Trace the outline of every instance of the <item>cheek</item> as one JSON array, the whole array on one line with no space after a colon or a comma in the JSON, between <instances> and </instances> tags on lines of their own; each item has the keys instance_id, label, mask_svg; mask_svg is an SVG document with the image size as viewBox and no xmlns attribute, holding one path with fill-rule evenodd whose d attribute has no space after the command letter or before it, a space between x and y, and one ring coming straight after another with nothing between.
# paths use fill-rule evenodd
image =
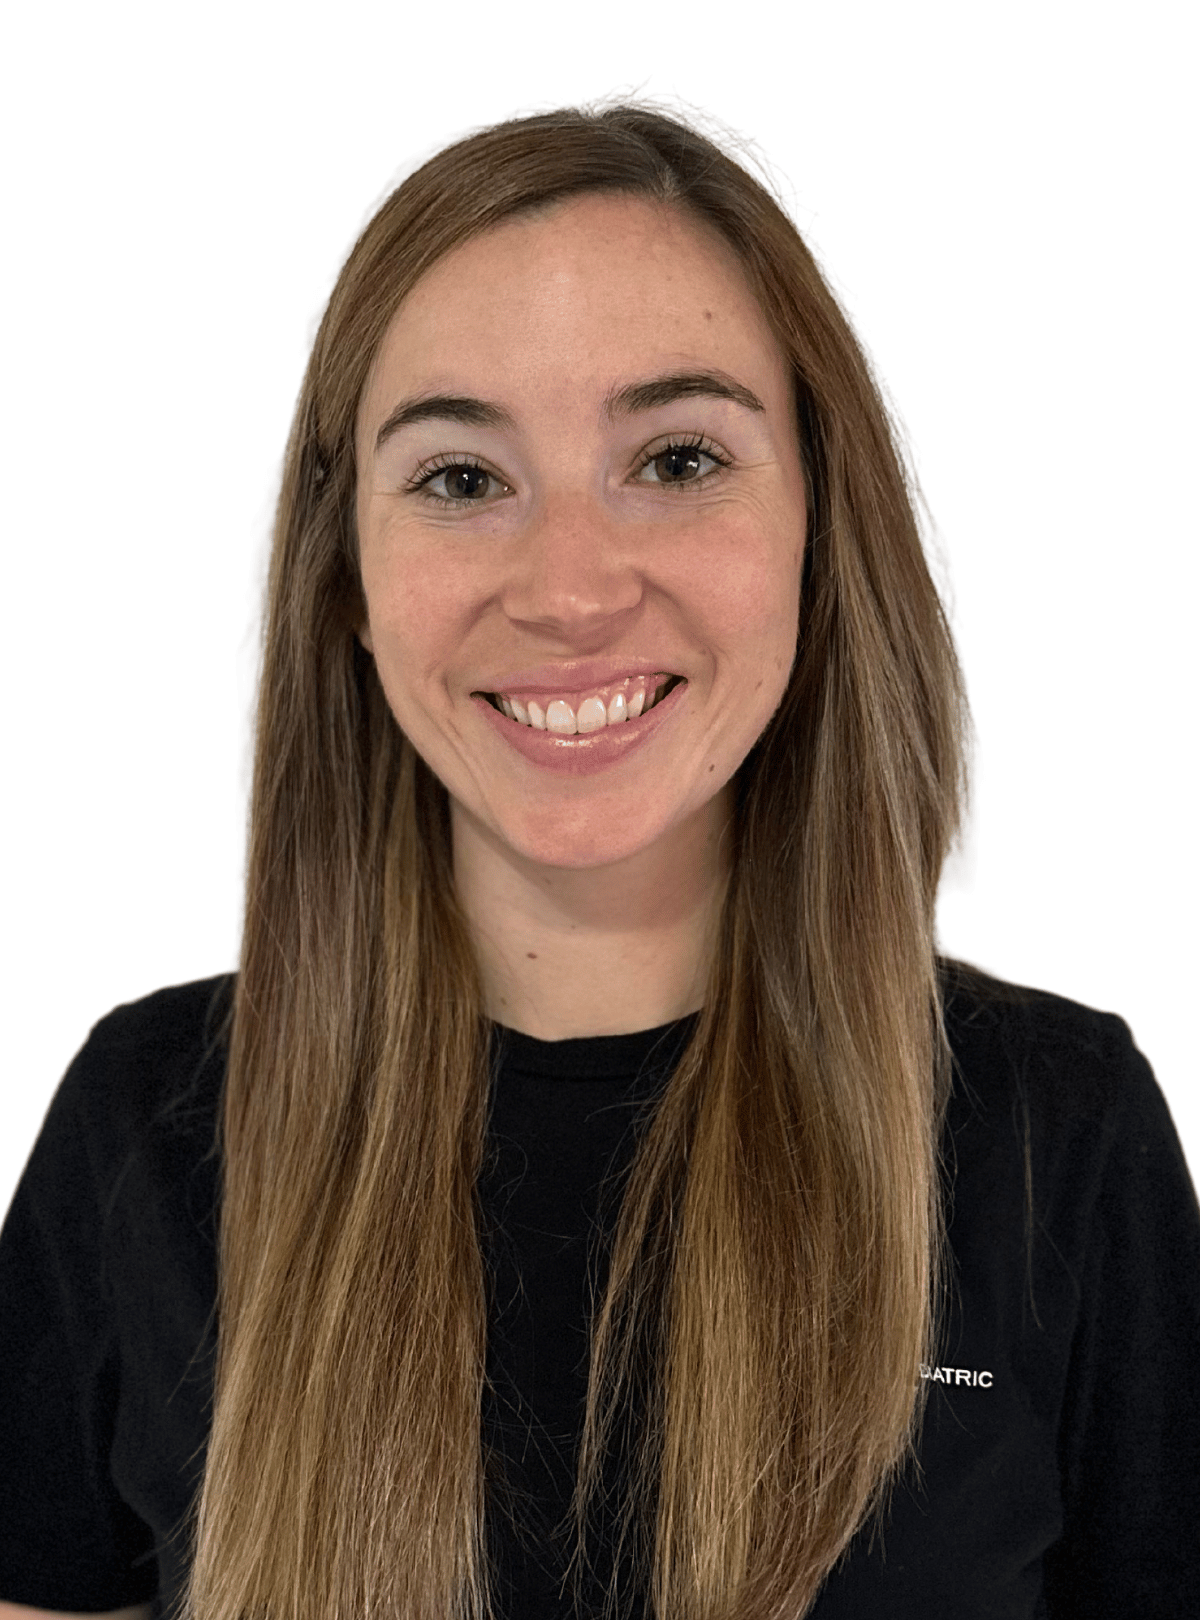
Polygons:
<instances>
[{"instance_id":1,"label":"cheek","mask_svg":"<svg viewBox=\"0 0 1200 1620\"><path fill-rule=\"evenodd\" d=\"M710 645L713 672L721 695L722 733L732 769L736 769L768 724L784 696L796 656L803 540L797 542L784 527L753 523L726 534L723 545L704 548L704 556L693 569L694 590L703 592L701 615Z\"/></svg>"},{"instance_id":2,"label":"cheek","mask_svg":"<svg viewBox=\"0 0 1200 1620\"><path fill-rule=\"evenodd\" d=\"M470 615L470 580L446 568L435 558L415 554L411 548L383 545L365 548L362 564L363 582L370 626L378 657L389 666L425 669L436 664L461 640L465 619Z\"/></svg>"},{"instance_id":3,"label":"cheek","mask_svg":"<svg viewBox=\"0 0 1200 1620\"><path fill-rule=\"evenodd\" d=\"M408 591L391 580L370 579L364 569L372 657L387 703L400 727L419 746L427 728L427 710L438 707L434 685L439 664L444 661L446 647L454 645L454 635L440 624L438 604L429 589Z\"/></svg>"},{"instance_id":4,"label":"cheek","mask_svg":"<svg viewBox=\"0 0 1200 1620\"><path fill-rule=\"evenodd\" d=\"M700 603L717 651L752 657L757 663L769 658L772 668L781 663L789 667L794 653L798 624L801 548L783 537L775 538L753 525L723 535L720 544L704 547L702 554L691 557L688 571L693 600Z\"/></svg>"}]
</instances>

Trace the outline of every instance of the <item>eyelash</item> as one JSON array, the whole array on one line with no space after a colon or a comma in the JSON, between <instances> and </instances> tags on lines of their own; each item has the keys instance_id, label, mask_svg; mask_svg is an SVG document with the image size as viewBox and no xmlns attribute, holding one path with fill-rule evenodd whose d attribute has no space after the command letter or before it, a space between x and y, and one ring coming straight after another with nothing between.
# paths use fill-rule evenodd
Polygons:
<instances>
[{"instance_id":1,"label":"eyelash","mask_svg":"<svg viewBox=\"0 0 1200 1620\"><path fill-rule=\"evenodd\" d=\"M716 464L717 471L700 474L696 479L673 483L660 483L659 488L686 491L696 489L732 465L732 461L703 434L692 432L644 454L634 469L635 477L660 458L673 452L697 449ZM502 480L477 458L469 454L441 454L421 465L404 487L407 493L419 493L440 473L461 468L477 468L503 484ZM462 497L450 497L428 492L423 497L443 507L460 508L484 505L483 501Z\"/></svg>"}]
</instances>

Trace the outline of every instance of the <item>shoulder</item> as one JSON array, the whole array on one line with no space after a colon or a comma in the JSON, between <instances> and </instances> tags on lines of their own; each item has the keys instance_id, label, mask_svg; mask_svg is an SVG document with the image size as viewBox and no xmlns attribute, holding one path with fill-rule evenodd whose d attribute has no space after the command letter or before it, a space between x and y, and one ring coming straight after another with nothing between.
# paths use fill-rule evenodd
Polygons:
<instances>
[{"instance_id":1,"label":"shoulder","mask_svg":"<svg viewBox=\"0 0 1200 1620\"><path fill-rule=\"evenodd\" d=\"M210 1138L224 1076L226 1047L234 976L229 974L162 989L112 1010L94 1026L55 1094L42 1134L48 1140L82 1139L94 1167L109 1166L152 1134L167 1138L198 1131Z\"/></svg>"},{"instance_id":2,"label":"shoulder","mask_svg":"<svg viewBox=\"0 0 1200 1620\"><path fill-rule=\"evenodd\" d=\"M231 1005L235 975L225 974L160 989L134 1001L119 1005L94 1025L83 1051L94 1060L110 1058L146 1060L149 1056L168 1061L189 1058L204 1050L213 1039L220 1039Z\"/></svg>"},{"instance_id":3,"label":"shoulder","mask_svg":"<svg viewBox=\"0 0 1200 1620\"><path fill-rule=\"evenodd\" d=\"M1195 1195L1166 1099L1121 1017L1045 992L996 980L962 963L942 963L944 1014L953 1063L952 1085L944 1142L948 1157L980 1199L996 1199L1049 1220L1063 1251L1091 1243L1089 1222L1134 1204L1170 1206L1184 1225L1194 1221Z\"/></svg>"},{"instance_id":4,"label":"shoulder","mask_svg":"<svg viewBox=\"0 0 1200 1620\"><path fill-rule=\"evenodd\" d=\"M984 1112L1010 1108L1015 1101L1034 1110L1049 1123L1060 1117L1080 1128L1111 1129L1118 1115L1161 1094L1123 1018L1048 992L999 980L959 961L940 963L945 1027L953 1059L955 1094L966 1104Z\"/></svg>"},{"instance_id":5,"label":"shoulder","mask_svg":"<svg viewBox=\"0 0 1200 1620\"><path fill-rule=\"evenodd\" d=\"M233 978L225 976L162 990L115 1009L96 1024L57 1088L14 1195L0 1238L0 1293L18 1302L24 1319L43 1322L46 1342L79 1334L84 1358L98 1355L118 1326L153 1321L156 1332L165 1331L162 1297L153 1291L164 1273L201 1279L193 1294L207 1300L219 1179L218 1119L226 1063L224 1033ZM113 1290L121 1289L138 1304L113 1314Z\"/></svg>"}]
</instances>

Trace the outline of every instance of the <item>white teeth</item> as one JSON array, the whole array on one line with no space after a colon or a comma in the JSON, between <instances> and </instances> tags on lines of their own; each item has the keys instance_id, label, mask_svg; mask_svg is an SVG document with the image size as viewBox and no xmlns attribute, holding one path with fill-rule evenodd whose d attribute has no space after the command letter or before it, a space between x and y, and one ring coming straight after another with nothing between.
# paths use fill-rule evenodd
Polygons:
<instances>
[{"instance_id":1,"label":"white teeth","mask_svg":"<svg viewBox=\"0 0 1200 1620\"><path fill-rule=\"evenodd\" d=\"M605 705L599 697L592 697L584 700L580 705L575 717L576 730L581 734L593 732L607 726L607 714Z\"/></svg>"},{"instance_id":2,"label":"white teeth","mask_svg":"<svg viewBox=\"0 0 1200 1620\"><path fill-rule=\"evenodd\" d=\"M589 734L611 725L638 718L661 701L672 678L664 674L655 685L649 677L628 677L606 705L600 695L583 699L577 711L565 700L552 700L545 709L532 698L527 704L520 699L497 693L494 697L495 704L506 717L520 724L562 735Z\"/></svg>"},{"instance_id":3,"label":"white teeth","mask_svg":"<svg viewBox=\"0 0 1200 1620\"><path fill-rule=\"evenodd\" d=\"M563 700L553 700L549 705L546 712L546 730L558 734L574 734L576 730L576 717L570 706Z\"/></svg>"}]
</instances>

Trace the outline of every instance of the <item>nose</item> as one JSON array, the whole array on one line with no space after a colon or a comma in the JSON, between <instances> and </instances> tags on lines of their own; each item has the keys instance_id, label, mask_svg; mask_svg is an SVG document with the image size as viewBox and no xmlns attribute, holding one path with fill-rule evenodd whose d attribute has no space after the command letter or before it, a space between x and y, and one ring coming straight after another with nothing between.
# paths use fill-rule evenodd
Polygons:
<instances>
[{"instance_id":1,"label":"nose","mask_svg":"<svg viewBox=\"0 0 1200 1620\"><path fill-rule=\"evenodd\" d=\"M599 500L565 494L541 504L511 551L511 567L500 596L505 611L511 619L559 634L573 643L607 638L640 604L644 590L633 525L618 525Z\"/></svg>"}]
</instances>

